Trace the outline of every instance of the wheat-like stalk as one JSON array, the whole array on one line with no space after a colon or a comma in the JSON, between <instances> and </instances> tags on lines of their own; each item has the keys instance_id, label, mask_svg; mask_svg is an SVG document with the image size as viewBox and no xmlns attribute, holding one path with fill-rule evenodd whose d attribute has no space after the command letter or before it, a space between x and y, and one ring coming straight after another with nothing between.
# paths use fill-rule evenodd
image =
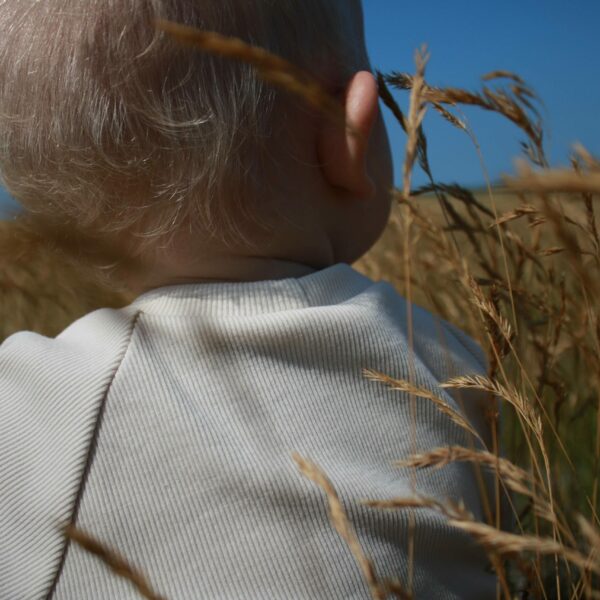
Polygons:
<instances>
[{"instance_id":1,"label":"wheat-like stalk","mask_svg":"<svg viewBox=\"0 0 600 600\"><path fill-rule=\"evenodd\" d=\"M528 426L536 435L541 441L543 430L541 418L533 405L527 401L525 397L517 391L514 387L500 384L499 382L490 380L486 377L479 375L467 375L452 378L445 382L440 384L441 388L475 389L491 393L501 398L513 406Z\"/></svg>"},{"instance_id":2,"label":"wheat-like stalk","mask_svg":"<svg viewBox=\"0 0 600 600\"><path fill-rule=\"evenodd\" d=\"M114 550L103 544L94 537L80 529L72 525L65 528L65 533L68 539L75 543L87 552L95 556L112 572L116 575L130 582L141 596L149 600L167 600L164 596L159 595L154 591L144 575L140 571L136 569L124 558Z\"/></svg>"},{"instance_id":3,"label":"wheat-like stalk","mask_svg":"<svg viewBox=\"0 0 600 600\"><path fill-rule=\"evenodd\" d=\"M363 369L363 375L368 379L386 384L392 389L410 394L414 396L427 399L433 402L435 406L453 422L458 426L468 432L484 446L486 446L480 435L471 425L460 412L455 409L445 400L428 390L423 388L418 387L406 380L400 379L395 379L377 371L369 369Z\"/></svg>"},{"instance_id":4,"label":"wheat-like stalk","mask_svg":"<svg viewBox=\"0 0 600 600\"><path fill-rule=\"evenodd\" d=\"M547 169L537 172L532 169L523 161L518 161L518 176L504 177L504 182L510 188L522 192L554 193L600 193L600 173L592 172L583 173L568 169Z\"/></svg>"},{"instance_id":5,"label":"wheat-like stalk","mask_svg":"<svg viewBox=\"0 0 600 600\"><path fill-rule=\"evenodd\" d=\"M233 36L227 36L215 31L209 31L158 18L155 22L157 29L162 30L180 43L233 60L239 61L252 65L256 70L259 77L269 83L302 99L310 106L324 113L335 122L344 127L357 136L362 135L346 118L343 106L314 76L285 59L258 46L253 45Z\"/></svg>"},{"instance_id":6,"label":"wheat-like stalk","mask_svg":"<svg viewBox=\"0 0 600 600\"><path fill-rule=\"evenodd\" d=\"M374 565L365 555L354 530L349 522L337 493L330 481L322 470L314 463L300 456L297 452L293 452L292 456L302 474L322 488L326 494L329 504L329 515L332 525L348 545L358 564L369 587L373 598L377 600L385 600L390 593L402 600L412 599L412 595L406 591L399 580L391 580L378 581Z\"/></svg>"},{"instance_id":7,"label":"wheat-like stalk","mask_svg":"<svg viewBox=\"0 0 600 600\"><path fill-rule=\"evenodd\" d=\"M497 471L509 488L516 492L532 497L536 496L534 488L535 480L528 472L506 459L487 451L473 450L469 448L457 446L435 448L426 452L416 454L394 462L395 466L424 468L429 467L440 468L457 461L466 461L475 462Z\"/></svg>"}]
</instances>

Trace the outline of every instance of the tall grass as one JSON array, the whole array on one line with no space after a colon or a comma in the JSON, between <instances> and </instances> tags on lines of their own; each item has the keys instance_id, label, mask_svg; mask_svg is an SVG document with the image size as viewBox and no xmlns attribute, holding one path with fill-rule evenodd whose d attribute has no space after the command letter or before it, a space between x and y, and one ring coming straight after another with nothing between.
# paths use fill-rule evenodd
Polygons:
<instances>
[{"instance_id":1,"label":"tall grass","mask_svg":"<svg viewBox=\"0 0 600 600\"><path fill-rule=\"evenodd\" d=\"M357 266L366 274L393 282L402 294L465 329L483 345L489 357L488 377L464 377L446 383L443 387L471 388L486 392L502 401L502 428L498 428L498 415L491 409L489 419L498 439L490 453L477 453L465 448L440 448L402 461L417 468L440 468L452 460L469 460L496 471L498 496L510 491L513 525L511 532L502 531L498 522L482 525L447 514L452 523L472 533L494 560L503 585L499 595L509 598L522 589L535 598L590 598L599 596L598 519L598 458L600 454L598 387L600 368L598 309L600 247L595 210L600 188L600 163L579 146L574 149L570 169L549 170L543 147L543 130L533 91L516 75L501 71L484 76L481 92L429 86L424 79L427 56L418 52L416 75L396 73L379 76L381 95L408 135L402 190L395 190L398 206L381 241ZM477 195L457 185L436 183L429 164L423 124L425 112L432 108L472 138L476 152L480 146L457 109L462 104L489 110L517 125L525 136L525 156L516 175L505 179L506 190L488 189ZM410 189L410 175L416 161L427 174L431 184L419 189ZM403 114L387 86L411 91L408 115Z\"/></svg>"},{"instance_id":2,"label":"tall grass","mask_svg":"<svg viewBox=\"0 0 600 600\"><path fill-rule=\"evenodd\" d=\"M133 299L132 295L121 289L116 289L108 283L100 271L90 269L88 264L82 262L77 254L70 254L46 235L30 220L24 218L14 221L0 221L0 342L11 334L21 330L31 330L49 336L55 336L76 319L99 307L119 307Z\"/></svg>"},{"instance_id":3,"label":"tall grass","mask_svg":"<svg viewBox=\"0 0 600 600\"><path fill-rule=\"evenodd\" d=\"M379 74L380 95L408 136L401 189L393 191L396 202L388 227L378 244L354 266L365 274L392 282L404 296L463 328L481 343L490 359L488 376L466 376L443 383L442 387L474 389L490 396L488 417L492 443L486 452L460 447L431 448L429 452L398 458L398 463L416 469L438 469L453 461L469 461L496 474L496 498L489 498L489 522L477 523L461 505L447 505L418 496L365 503L381 510L405 510L426 507L444 515L452 525L471 534L489 555L499 577L498 597L573 598L600 598L600 532L598 518L600 435L600 327L597 301L600 283L600 238L595 210L600 188L600 163L580 147L575 148L570 169L549 170L543 147L543 129L534 92L516 75L502 71L485 75L480 91L433 87L426 81L427 54L417 52L415 74L397 73ZM479 107L517 125L524 136L525 160L503 190L491 189L475 194L457 184L436 182L427 156L426 121L432 110L472 139L476 153L480 146L459 109L461 105ZM263 67L269 81L300 95L336 118L337 112L311 81L268 56L222 38L161 25L164 29L210 51L219 52ZM295 454L300 473L322 488L328 498L332 524L353 552L374 598L412 598L409 581L377 581L376 568L364 554L331 484L319 467ZM364 376L428 399L460 426L470 429L469 423L431 392L417 388L412 380L395 380L383 373L365 371ZM130 579L138 581L141 594L156 598L145 582L116 555L71 529L67 534ZM15 299L33 293L49 268L39 253L40 268L20 287L11 288ZM39 247L42 238L27 237L27 228L20 230L10 246ZM428 174L430 185L413 190L411 183L415 163ZM85 277L83 271L69 271L54 297L61 298L69 283ZM407 91L410 101L406 114L395 100L389 88ZM18 328L41 329L29 304L30 316L17 321ZM126 303L127 295L97 296L97 305ZM500 518L500 502L507 502L512 514L509 528ZM9 224L0 231L5 240L14 226ZM33 267L22 261L13 271ZM13 283L8 268L1 275Z\"/></svg>"}]
</instances>

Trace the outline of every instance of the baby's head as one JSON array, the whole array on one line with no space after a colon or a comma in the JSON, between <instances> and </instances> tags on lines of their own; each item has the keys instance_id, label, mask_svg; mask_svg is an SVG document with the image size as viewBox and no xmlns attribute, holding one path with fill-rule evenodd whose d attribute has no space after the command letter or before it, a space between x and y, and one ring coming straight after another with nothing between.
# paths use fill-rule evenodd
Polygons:
<instances>
[{"instance_id":1,"label":"baby's head","mask_svg":"<svg viewBox=\"0 0 600 600\"><path fill-rule=\"evenodd\" d=\"M378 238L389 216L392 172L387 136L378 108L377 90L365 48L360 0L85 0L22 0L0 4L0 173L8 190L51 231L69 231L82 247L94 243L127 259L136 257L138 273L132 280L140 290L181 281L221 279L232 280L279 278L358 259ZM346 117L362 135L355 135L300 100L258 79L251 66L182 46L154 27L157 17L233 35L278 54L315 75L345 105Z\"/></svg>"}]
</instances>

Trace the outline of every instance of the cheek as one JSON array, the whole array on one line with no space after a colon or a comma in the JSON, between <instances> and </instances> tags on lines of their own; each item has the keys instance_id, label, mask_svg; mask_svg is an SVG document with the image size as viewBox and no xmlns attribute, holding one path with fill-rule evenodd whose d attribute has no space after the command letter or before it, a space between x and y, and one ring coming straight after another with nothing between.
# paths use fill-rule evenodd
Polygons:
<instances>
[{"instance_id":1,"label":"cheek","mask_svg":"<svg viewBox=\"0 0 600 600\"><path fill-rule=\"evenodd\" d=\"M371 138L369 146L369 159L368 163L369 167L370 175L377 187L380 194L384 190L389 191L393 185L394 177L393 164L389 140L386 128L380 113Z\"/></svg>"},{"instance_id":2,"label":"cheek","mask_svg":"<svg viewBox=\"0 0 600 600\"><path fill-rule=\"evenodd\" d=\"M392 191L394 180L393 164L387 131L381 115L380 115L373 132L372 140L373 144L370 154L370 175L376 186L376 193L375 202L372 207L373 213L373 228L372 235L374 244L381 236L388 223L392 209Z\"/></svg>"}]
</instances>

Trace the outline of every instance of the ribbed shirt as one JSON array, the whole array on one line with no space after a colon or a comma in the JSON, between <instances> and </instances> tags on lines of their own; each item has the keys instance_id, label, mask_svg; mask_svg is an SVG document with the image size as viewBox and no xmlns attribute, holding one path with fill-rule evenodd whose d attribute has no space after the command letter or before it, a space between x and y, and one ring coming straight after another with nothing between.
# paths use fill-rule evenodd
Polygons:
<instances>
[{"instance_id":1,"label":"ribbed shirt","mask_svg":"<svg viewBox=\"0 0 600 600\"><path fill-rule=\"evenodd\" d=\"M362 369L370 368L434 392L484 434L483 402L473 395L464 402L438 386L451 376L485 372L485 361L477 344L450 324L405 301L388 282L374 282L343 262L299 278L250 282L198 283L162 287L145 293L124 309L101 309L84 316L53 339L26 331L13 335L0 346L0 600L132 600L139 597L131 584L108 570L98 559L66 541L61 528L71 522L118 552L145 575L154 589L168 600L367 599L372 597L354 556L329 520L326 492L302 474L291 455L295 452L315 463L332 482L365 555L373 561L377 578L396 578L408 585L410 568L415 599L494 599L496 582L481 547L431 509L383 509L364 505L362 501L420 495L463 503L476 519L484 520L482 504L473 465L453 462L441 469L408 469L393 462L440 446L479 444L428 399L416 398L365 377ZM414 539L414 560L409 560L409 536Z\"/></svg>"}]
</instances>

